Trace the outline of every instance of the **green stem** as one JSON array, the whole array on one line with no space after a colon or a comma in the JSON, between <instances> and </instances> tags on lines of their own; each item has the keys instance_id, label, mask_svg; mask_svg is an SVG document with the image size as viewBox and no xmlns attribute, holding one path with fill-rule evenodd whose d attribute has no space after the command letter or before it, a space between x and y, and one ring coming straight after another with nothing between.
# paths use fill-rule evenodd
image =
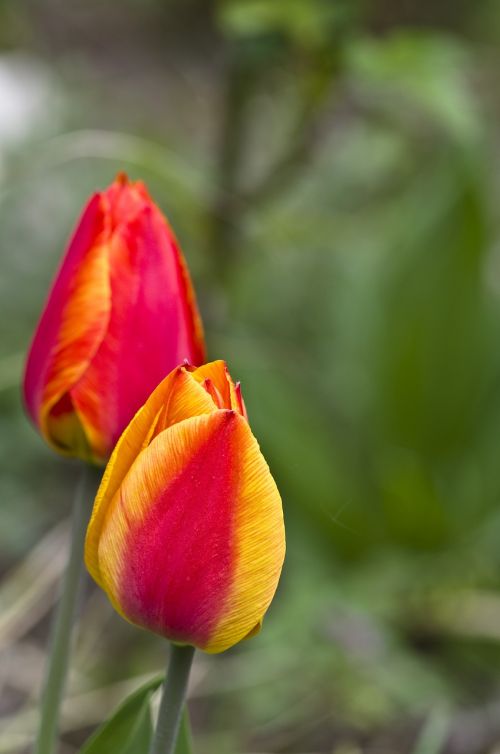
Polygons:
<instances>
[{"instance_id":1,"label":"green stem","mask_svg":"<svg viewBox=\"0 0 500 754\"><path fill-rule=\"evenodd\" d=\"M170 659L167 676L163 686L163 690L158 717L155 735L149 754L174 754L183 710L189 675L194 655L194 647L188 646L178 646L171 644Z\"/></svg>"},{"instance_id":2,"label":"green stem","mask_svg":"<svg viewBox=\"0 0 500 754\"><path fill-rule=\"evenodd\" d=\"M86 528L92 505L92 501L95 490L94 470L85 464L73 503L71 541L69 555L60 598L53 621L50 652L41 702L41 716L34 754L51 754L55 751L62 698L67 674L71 643L71 638L78 592L78 588L83 568L83 552Z\"/></svg>"}]
</instances>

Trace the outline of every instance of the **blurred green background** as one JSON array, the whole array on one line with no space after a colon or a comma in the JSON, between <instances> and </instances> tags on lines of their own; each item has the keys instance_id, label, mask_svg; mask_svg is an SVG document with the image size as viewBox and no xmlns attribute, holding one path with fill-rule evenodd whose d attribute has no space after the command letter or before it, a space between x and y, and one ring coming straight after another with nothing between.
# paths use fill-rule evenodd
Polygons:
<instances>
[{"instance_id":1,"label":"blurred green background","mask_svg":"<svg viewBox=\"0 0 500 754\"><path fill-rule=\"evenodd\" d=\"M217 658L198 657L190 696L197 754L498 754L500 750L500 227L499 215L500 115L500 7L493 1L226 0L0 1L0 486L0 754L29 752L51 608L64 558L68 513L78 468L53 456L25 419L18 392L22 363L51 278L84 201L97 188L104 188L119 170L144 179L175 227L193 272L213 358L224 357L242 384L253 426L282 491L288 534L287 561L279 591L260 636ZM64 714L64 754L71 754L124 695L165 663L163 642L132 628L112 612L103 595L87 582L78 625L77 649Z\"/></svg>"}]
</instances>

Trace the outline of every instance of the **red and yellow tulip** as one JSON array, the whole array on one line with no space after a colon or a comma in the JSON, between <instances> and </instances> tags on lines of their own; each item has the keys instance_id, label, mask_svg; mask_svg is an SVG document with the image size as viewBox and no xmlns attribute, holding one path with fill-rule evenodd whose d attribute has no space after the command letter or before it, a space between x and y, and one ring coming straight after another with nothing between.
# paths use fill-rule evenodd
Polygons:
<instances>
[{"instance_id":1,"label":"red and yellow tulip","mask_svg":"<svg viewBox=\"0 0 500 754\"><path fill-rule=\"evenodd\" d=\"M186 359L195 364L203 363L205 354L202 327L188 270L171 228L141 182L131 182L121 174L108 189L93 196L87 204L55 280L32 343L25 372L24 391L28 411L45 439L58 451L96 462L105 462L125 427L152 391L171 369Z\"/></svg>"},{"instance_id":2,"label":"red and yellow tulip","mask_svg":"<svg viewBox=\"0 0 500 754\"><path fill-rule=\"evenodd\" d=\"M285 552L283 516L279 492L248 423L239 385L234 384L223 361L216 361L197 368L186 365L178 367L163 380L123 433L110 459L96 499L86 538L85 559L90 573L107 594L117 611L131 622L159 634L176 643L193 645L209 653L221 652L258 631L277 587Z\"/></svg>"}]
</instances>

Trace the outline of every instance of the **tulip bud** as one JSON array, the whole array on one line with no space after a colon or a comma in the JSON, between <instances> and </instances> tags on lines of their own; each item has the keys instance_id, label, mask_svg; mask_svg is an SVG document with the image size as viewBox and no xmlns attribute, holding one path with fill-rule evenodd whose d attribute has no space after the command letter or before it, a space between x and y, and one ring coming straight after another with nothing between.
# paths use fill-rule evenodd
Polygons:
<instances>
[{"instance_id":1,"label":"tulip bud","mask_svg":"<svg viewBox=\"0 0 500 754\"><path fill-rule=\"evenodd\" d=\"M171 228L141 182L131 182L120 174L110 188L91 197L70 243L54 283L33 340L27 363L24 384L25 401L31 418L49 444L59 452L100 463L107 460L117 440L132 417L164 376L185 359L199 365L205 359L202 327L188 270Z\"/></svg>"},{"instance_id":2,"label":"tulip bud","mask_svg":"<svg viewBox=\"0 0 500 754\"><path fill-rule=\"evenodd\" d=\"M123 433L112 455L98 491L86 538L85 557L89 572L106 593L117 611L130 622L166 637L175 643L192 645L211 653L222 651L258 632L279 580L285 552L285 538L280 495L248 423L239 385L234 384L223 361L216 361L198 368L187 365L178 367L163 380Z\"/></svg>"}]
</instances>

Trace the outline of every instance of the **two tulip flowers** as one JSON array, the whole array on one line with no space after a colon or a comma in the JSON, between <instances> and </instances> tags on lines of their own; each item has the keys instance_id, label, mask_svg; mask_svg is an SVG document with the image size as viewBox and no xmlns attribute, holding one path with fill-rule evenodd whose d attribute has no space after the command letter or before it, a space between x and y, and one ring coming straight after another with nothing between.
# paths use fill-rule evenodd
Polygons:
<instances>
[{"instance_id":1,"label":"two tulip flowers","mask_svg":"<svg viewBox=\"0 0 500 754\"><path fill-rule=\"evenodd\" d=\"M280 495L249 426L239 384L234 383L223 360L202 365L205 357L202 328L187 267L169 225L141 183L131 183L121 175L106 191L96 194L87 205L55 281L32 344L25 375L25 399L29 413L45 439L59 452L99 464L109 460L98 492L87 533L85 557L88 570L123 617L178 644L192 645L208 652L221 652L258 631L278 584L286 548Z\"/></svg>"}]
</instances>

